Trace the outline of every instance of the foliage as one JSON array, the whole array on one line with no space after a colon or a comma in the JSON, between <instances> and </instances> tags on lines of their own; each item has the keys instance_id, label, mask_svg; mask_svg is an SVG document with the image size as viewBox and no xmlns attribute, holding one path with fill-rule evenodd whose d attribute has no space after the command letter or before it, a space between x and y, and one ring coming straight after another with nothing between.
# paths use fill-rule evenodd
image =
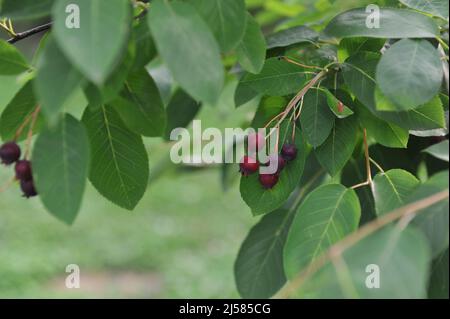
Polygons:
<instances>
[{"instance_id":1,"label":"foliage","mask_svg":"<svg viewBox=\"0 0 450 319\"><path fill-rule=\"evenodd\" d=\"M212 107L232 90L236 108L255 100L258 105L252 122L244 126L272 126L293 139L298 149L298 157L281 173L278 184L272 189L263 189L255 176L241 178L240 188L241 196L254 215L264 215L251 230L239 251L235 266L235 278L240 295L245 298L292 297L359 298L448 298L448 275L442 272L442 265L448 264L448 125L448 0L372 1L381 6L380 28L367 27L367 1L173 0L136 1L132 0L61 0L29 1L3 0L0 4L0 26L10 37L9 41L0 40L0 134L3 141L24 141L26 156L32 153L33 173L40 199L49 212L64 222L73 223L81 206L87 179L108 201L132 211L143 197L149 181L149 158L142 137L168 137L172 128L189 125L201 107ZM13 44L41 31L46 31L32 61L28 61ZM370 263L380 266L382 284L378 290L365 287L366 268ZM15 22L47 18L52 24L20 33L15 30ZM81 28L67 28L68 4L77 4L82 15ZM71 98L80 94L84 96L83 114L74 116L71 109ZM228 183L231 170L224 164L223 183ZM170 76L163 77L157 68L163 68Z\"/></svg>"}]
</instances>

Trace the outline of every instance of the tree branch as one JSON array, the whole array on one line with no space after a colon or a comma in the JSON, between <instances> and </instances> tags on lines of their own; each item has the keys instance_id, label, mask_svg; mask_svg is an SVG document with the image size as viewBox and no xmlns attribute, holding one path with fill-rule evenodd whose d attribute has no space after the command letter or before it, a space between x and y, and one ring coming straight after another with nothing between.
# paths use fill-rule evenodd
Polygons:
<instances>
[{"instance_id":1,"label":"tree branch","mask_svg":"<svg viewBox=\"0 0 450 319\"><path fill-rule=\"evenodd\" d=\"M46 31L50 29L52 25L52 22L45 24L20 33L17 33L16 36L13 37L6 41L9 42L7 43L13 44L21 40L29 37L38 33Z\"/></svg>"}]
</instances>

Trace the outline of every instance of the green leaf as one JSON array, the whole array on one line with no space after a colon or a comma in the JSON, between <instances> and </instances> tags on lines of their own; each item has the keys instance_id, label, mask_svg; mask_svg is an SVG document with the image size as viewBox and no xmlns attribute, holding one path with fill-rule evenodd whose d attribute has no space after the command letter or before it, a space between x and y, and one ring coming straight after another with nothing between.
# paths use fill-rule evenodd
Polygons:
<instances>
[{"instance_id":1,"label":"green leaf","mask_svg":"<svg viewBox=\"0 0 450 319\"><path fill-rule=\"evenodd\" d=\"M263 68L266 56L266 44L264 36L259 25L255 19L249 14L247 16L247 24L244 36L242 40L239 44L236 49L236 53L238 61L243 68L249 72L257 74L257 73L261 72L262 68Z\"/></svg>"},{"instance_id":2,"label":"green leaf","mask_svg":"<svg viewBox=\"0 0 450 319\"><path fill-rule=\"evenodd\" d=\"M328 105L327 97L323 90L312 89L304 96L303 107L300 116L300 122L306 138L309 143L314 147L317 147L324 143L334 126L335 118Z\"/></svg>"},{"instance_id":3,"label":"green leaf","mask_svg":"<svg viewBox=\"0 0 450 319\"><path fill-rule=\"evenodd\" d=\"M289 279L294 278L302 269L306 267L329 248L329 247L357 229L359 222L361 211L360 205L355 192L339 184L323 185L309 194L299 208L290 229L284 250L284 265L286 274Z\"/></svg>"},{"instance_id":4,"label":"green leaf","mask_svg":"<svg viewBox=\"0 0 450 319\"><path fill-rule=\"evenodd\" d=\"M387 147L398 148L406 148L408 144L409 137L409 133L407 129L402 128L394 124L385 121L379 118L374 115L367 109L359 103L357 105L356 111L359 118L363 127L367 129L367 133L369 138L373 138L375 142L376 142Z\"/></svg>"},{"instance_id":5,"label":"green leaf","mask_svg":"<svg viewBox=\"0 0 450 319\"><path fill-rule=\"evenodd\" d=\"M450 141L446 140L434 145L433 145L429 147L422 151L429 154L436 158L440 159L444 161L449 162L449 142Z\"/></svg>"},{"instance_id":6,"label":"green leaf","mask_svg":"<svg viewBox=\"0 0 450 319\"><path fill-rule=\"evenodd\" d=\"M16 47L0 39L0 75L14 75L22 73L29 69L28 63L24 57Z\"/></svg>"},{"instance_id":7,"label":"green leaf","mask_svg":"<svg viewBox=\"0 0 450 319\"><path fill-rule=\"evenodd\" d=\"M0 114L3 110L11 100L16 94L23 86L24 82L22 81L20 76L6 76L0 75L0 83L3 83L0 87Z\"/></svg>"},{"instance_id":8,"label":"green leaf","mask_svg":"<svg viewBox=\"0 0 450 319\"><path fill-rule=\"evenodd\" d=\"M154 81L145 69L140 69L142 70L130 73L125 83L125 87L121 95L121 98L117 99L111 103L129 129L145 136L154 137L160 136L165 132L166 122L166 112L158 89Z\"/></svg>"},{"instance_id":9,"label":"green leaf","mask_svg":"<svg viewBox=\"0 0 450 319\"><path fill-rule=\"evenodd\" d=\"M97 110L86 109L82 121L86 126L92 151L91 164L89 178L92 183L103 196L119 206L129 210L133 210L144 194L147 187L149 174L148 157L141 137L127 129L117 113L109 106L103 106Z\"/></svg>"},{"instance_id":10,"label":"green leaf","mask_svg":"<svg viewBox=\"0 0 450 319\"><path fill-rule=\"evenodd\" d=\"M377 52L379 53L384 46L387 40L383 39L376 38L356 37L358 38L345 38L340 41L338 51L338 60L343 63L348 57L356 54L360 52L368 51L369 52Z\"/></svg>"},{"instance_id":11,"label":"green leaf","mask_svg":"<svg viewBox=\"0 0 450 319\"><path fill-rule=\"evenodd\" d=\"M90 80L96 84L102 85L117 65L124 51L125 45L129 35L132 17L130 2L121 0L61 0L56 2L53 8L53 14L54 24L53 29L55 37L61 49L72 63ZM80 28L68 28L65 23L70 17L65 8L70 4L75 4L79 6L80 12Z\"/></svg>"},{"instance_id":12,"label":"green leaf","mask_svg":"<svg viewBox=\"0 0 450 319\"><path fill-rule=\"evenodd\" d=\"M404 228L392 226L388 226L365 238L346 250L339 259L335 258L335 263L329 262L315 275L307 282L303 286L299 292L299 296L305 296L328 299L354 298L367 299L414 299L426 297L427 281L430 257L429 249L424 236L411 227ZM379 270L380 286L375 289L368 289L367 282L377 275L372 268L368 268L369 265L377 265Z\"/></svg>"},{"instance_id":13,"label":"green leaf","mask_svg":"<svg viewBox=\"0 0 450 319\"><path fill-rule=\"evenodd\" d=\"M413 220L413 224L417 226L425 235L427 237L432 249L433 257L437 257L441 253L449 246L449 198L446 199L426 208L416 215L418 216ZM435 174L428 180L417 188L414 192L410 193L406 200L407 203L411 203L423 199L432 195L449 189L449 173L448 170Z\"/></svg>"},{"instance_id":14,"label":"green leaf","mask_svg":"<svg viewBox=\"0 0 450 319\"><path fill-rule=\"evenodd\" d=\"M69 100L83 81L82 75L76 70L64 56L51 37L47 42L42 54L40 54L37 64L38 69L37 74L36 81L34 81L35 91L43 111L49 122L54 124L65 102Z\"/></svg>"},{"instance_id":15,"label":"green leaf","mask_svg":"<svg viewBox=\"0 0 450 319\"><path fill-rule=\"evenodd\" d=\"M447 249L444 253L437 257L433 262L431 272L431 277L429 282L428 293L428 297L432 299L449 299L449 250Z\"/></svg>"},{"instance_id":16,"label":"green leaf","mask_svg":"<svg viewBox=\"0 0 450 319\"><path fill-rule=\"evenodd\" d=\"M433 19L417 12L403 9L391 8L380 8L379 15L379 26L370 24L374 19L374 13L365 10L367 8L353 9L338 15L328 24L324 31L327 35L339 38L354 37L398 38L433 38L439 35L439 28ZM369 27L367 24L369 22Z\"/></svg>"},{"instance_id":17,"label":"green leaf","mask_svg":"<svg viewBox=\"0 0 450 319\"><path fill-rule=\"evenodd\" d=\"M449 16L449 0L399 0L400 2L409 7L416 10L431 14L435 16L443 18L448 20Z\"/></svg>"},{"instance_id":18,"label":"green leaf","mask_svg":"<svg viewBox=\"0 0 450 319\"><path fill-rule=\"evenodd\" d=\"M193 5L212 31L216 38L223 52L227 52L235 48L242 39L244 35L246 27L246 21L247 15L244 0L190 0L189 2Z\"/></svg>"},{"instance_id":19,"label":"green leaf","mask_svg":"<svg viewBox=\"0 0 450 319\"><path fill-rule=\"evenodd\" d=\"M251 101L254 99L258 98L260 96L258 92L257 92L253 89L247 84L240 82L236 87L234 99L236 108L242 106Z\"/></svg>"},{"instance_id":20,"label":"green leaf","mask_svg":"<svg viewBox=\"0 0 450 319\"><path fill-rule=\"evenodd\" d=\"M89 142L85 128L81 123L70 115L66 114L54 129L43 131L35 142L32 160L33 162L33 173L38 193L41 200L50 213L68 224L72 224L75 219L80 208L88 175L90 155Z\"/></svg>"},{"instance_id":21,"label":"green leaf","mask_svg":"<svg viewBox=\"0 0 450 319\"><path fill-rule=\"evenodd\" d=\"M178 89L174 94L166 108L167 118L167 124L165 132L165 139L170 141L170 135L172 131L177 128L184 127L188 126L198 113L202 105L196 101L183 91Z\"/></svg>"},{"instance_id":22,"label":"green leaf","mask_svg":"<svg viewBox=\"0 0 450 319\"><path fill-rule=\"evenodd\" d=\"M44 17L49 15L54 0L23 0L19 1L15 0L4 0L0 5L0 17L7 17L16 20L20 20L35 19Z\"/></svg>"},{"instance_id":23,"label":"green leaf","mask_svg":"<svg viewBox=\"0 0 450 319\"><path fill-rule=\"evenodd\" d=\"M271 49L279 47L285 47L296 44L308 42L309 43L317 41L319 37L318 33L312 29L305 26L298 26L283 30L268 36L267 41L268 49Z\"/></svg>"},{"instance_id":24,"label":"green leaf","mask_svg":"<svg viewBox=\"0 0 450 319\"><path fill-rule=\"evenodd\" d=\"M270 298L283 286L286 281L283 265L283 249L292 220L293 215L290 210L280 209L264 216L251 230L242 244L234 266L235 278L238 291L243 298L258 299Z\"/></svg>"},{"instance_id":25,"label":"green leaf","mask_svg":"<svg viewBox=\"0 0 450 319\"><path fill-rule=\"evenodd\" d=\"M136 56L134 60L134 64L133 68L137 70L143 68L148 64L156 57L157 53L155 44L153 39L147 21L139 21L139 23L134 27L133 31L133 36L136 46Z\"/></svg>"},{"instance_id":26,"label":"green leaf","mask_svg":"<svg viewBox=\"0 0 450 319\"><path fill-rule=\"evenodd\" d=\"M374 179L372 189L375 200L376 212L379 217L389 212L406 204L407 203L406 199L420 184L419 180L409 172L399 169L393 169L383 173L377 174Z\"/></svg>"},{"instance_id":27,"label":"green leaf","mask_svg":"<svg viewBox=\"0 0 450 319\"><path fill-rule=\"evenodd\" d=\"M350 117L342 120L338 120L332 130L330 135L325 142L316 149L315 148L315 153L320 163L328 172L331 176L335 176L345 165L350 158L356 146L358 130L358 122L355 117Z\"/></svg>"},{"instance_id":28,"label":"green leaf","mask_svg":"<svg viewBox=\"0 0 450 319\"><path fill-rule=\"evenodd\" d=\"M393 102L394 109L388 109L385 111L402 111L412 109L429 102L433 97L437 95L440 89L443 77L443 72L442 63L438 52L431 43L425 40L416 40L404 39L391 46L382 57L378 65L376 73L376 80L384 96ZM379 110L380 105L376 105Z\"/></svg>"},{"instance_id":29,"label":"green leaf","mask_svg":"<svg viewBox=\"0 0 450 319\"><path fill-rule=\"evenodd\" d=\"M293 161L288 163L286 167L281 173L277 184L273 189L266 190L262 187L259 181L258 174L253 174L249 176L241 178L240 189L242 198L251 209L253 215L259 215L266 214L279 208L283 205L298 184L303 173L306 157L306 146L302 135L299 129L297 129L295 135L295 143L298 149L298 157ZM291 136L292 128L290 128L287 133L285 129L281 130L280 137L287 136L285 137ZM282 145L282 141L280 141L280 145Z\"/></svg>"},{"instance_id":30,"label":"green leaf","mask_svg":"<svg viewBox=\"0 0 450 319\"><path fill-rule=\"evenodd\" d=\"M17 132L24 122L35 110L38 105L38 103L33 92L33 84L31 80L19 91L7 106L0 117L0 132L1 138L5 141L9 141L15 139L16 132ZM42 123L42 118L38 117L33 133L37 133L39 130ZM26 128L19 137L19 141L23 139L28 135L28 129Z\"/></svg>"},{"instance_id":31,"label":"green leaf","mask_svg":"<svg viewBox=\"0 0 450 319\"><path fill-rule=\"evenodd\" d=\"M208 26L191 5L179 1L173 2L158 0L153 3L148 15L148 23L159 52L174 78L186 92L198 100L212 104L218 100L224 84L224 72L217 43Z\"/></svg>"},{"instance_id":32,"label":"green leaf","mask_svg":"<svg viewBox=\"0 0 450 319\"><path fill-rule=\"evenodd\" d=\"M328 90L321 90L326 94L328 106L337 118L342 119L354 114L354 112L335 96Z\"/></svg>"},{"instance_id":33,"label":"green leaf","mask_svg":"<svg viewBox=\"0 0 450 319\"><path fill-rule=\"evenodd\" d=\"M259 74L246 74L240 83L250 86L254 90L259 93L274 96L282 96L297 93L304 85L310 77L310 72L298 66L277 58L271 58L266 61L262 70Z\"/></svg>"}]
</instances>

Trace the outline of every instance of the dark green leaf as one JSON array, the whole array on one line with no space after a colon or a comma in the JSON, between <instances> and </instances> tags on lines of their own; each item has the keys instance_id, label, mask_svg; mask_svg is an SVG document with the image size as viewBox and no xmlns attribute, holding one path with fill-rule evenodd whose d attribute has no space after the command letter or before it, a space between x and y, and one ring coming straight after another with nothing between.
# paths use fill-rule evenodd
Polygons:
<instances>
[{"instance_id":1,"label":"dark green leaf","mask_svg":"<svg viewBox=\"0 0 450 319\"><path fill-rule=\"evenodd\" d=\"M0 17L7 17L16 20L20 20L35 19L44 17L49 15L54 0L19 0L21 1L13 0L3 0L0 4L1 9L0 12Z\"/></svg>"},{"instance_id":2,"label":"dark green leaf","mask_svg":"<svg viewBox=\"0 0 450 319\"><path fill-rule=\"evenodd\" d=\"M449 250L447 249L444 253L437 257L433 262L431 270L431 276L428 289L428 297L432 299L449 299Z\"/></svg>"},{"instance_id":3,"label":"dark green leaf","mask_svg":"<svg viewBox=\"0 0 450 319\"><path fill-rule=\"evenodd\" d=\"M247 23L246 30L244 36L242 40L236 49L236 53L238 61L243 68L248 71L255 74L261 72L262 68L263 68L266 56L266 44L264 36L257 21L248 13L247 19Z\"/></svg>"},{"instance_id":4,"label":"dark green leaf","mask_svg":"<svg viewBox=\"0 0 450 319\"><path fill-rule=\"evenodd\" d=\"M280 47L285 47L296 44L300 43L309 42L315 42L319 38L319 34L315 31L305 26L297 26L284 30L280 31L269 36L267 38L268 49Z\"/></svg>"},{"instance_id":5,"label":"dark green leaf","mask_svg":"<svg viewBox=\"0 0 450 319\"><path fill-rule=\"evenodd\" d=\"M434 15L448 20L449 16L449 0L399 0L400 2L413 9Z\"/></svg>"}]
</instances>

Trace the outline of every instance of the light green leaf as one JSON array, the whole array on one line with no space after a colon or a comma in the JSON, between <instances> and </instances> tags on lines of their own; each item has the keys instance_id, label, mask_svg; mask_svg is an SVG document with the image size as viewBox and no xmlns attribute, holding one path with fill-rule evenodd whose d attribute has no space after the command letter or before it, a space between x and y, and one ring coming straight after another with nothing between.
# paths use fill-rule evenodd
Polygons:
<instances>
[{"instance_id":1,"label":"light green leaf","mask_svg":"<svg viewBox=\"0 0 450 319\"><path fill-rule=\"evenodd\" d=\"M315 150L316 155L318 160L331 176L335 176L345 165L350 158L356 146L358 130L358 122L355 117L351 117L337 121L326 141Z\"/></svg>"},{"instance_id":2,"label":"light green leaf","mask_svg":"<svg viewBox=\"0 0 450 319\"><path fill-rule=\"evenodd\" d=\"M85 128L81 123L70 115L66 114L54 129L43 131L35 142L32 160L33 166L33 173L38 193L41 200L50 213L68 224L72 224L76 217L80 207L88 175L90 155L89 142Z\"/></svg>"},{"instance_id":3,"label":"light green leaf","mask_svg":"<svg viewBox=\"0 0 450 319\"><path fill-rule=\"evenodd\" d=\"M103 106L96 110L86 109L82 121L86 126L92 151L91 164L89 178L92 183L103 196L119 206L129 210L133 210L144 194L147 187L149 174L148 157L141 137L127 129L117 113L109 106Z\"/></svg>"},{"instance_id":4,"label":"light green leaf","mask_svg":"<svg viewBox=\"0 0 450 319\"><path fill-rule=\"evenodd\" d=\"M74 68L64 56L51 37L47 42L42 54L40 54L37 64L38 69L36 81L34 81L35 91L43 111L46 117L50 123L54 124L65 102L68 101L83 81L82 75Z\"/></svg>"},{"instance_id":5,"label":"light green leaf","mask_svg":"<svg viewBox=\"0 0 450 319\"><path fill-rule=\"evenodd\" d=\"M324 32L329 35L337 38L356 37L398 38L433 38L439 35L439 29L437 24L429 17L417 12L403 9L393 8L380 8L379 15L379 25L375 25L374 20L378 18L374 15L378 12L367 11L366 8L353 9L338 15L328 24Z\"/></svg>"},{"instance_id":6,"label":"light green leaf","mask_svg":"<svg viewBox=\"0 0 450 319\"><path fill-rule=\"evenodd\" d=\"M0 39L0 75L14 75L22 73L28 70L29 68L27 61L17 48L5 41Z\"/></svg>"},{"instance_id":7,"label":"light green leaf","mask_svg":"<svg viewBox=\"0 0 450 319\"><path fill-rule=\"evenodd\" d=\"M334 263L330 262L300 288L298 296L303 297L308 296L313 298L336 299L346 298L371 299L414 299L426 297L427 283L429 269L430 255L427 243L424 236L411 227L404 228L392 226L388 226L365 238L346 250L339 259L336 258ZM367 282L373 284L377 275L379 273L380 283L380 288L368 289Z\"/></svg>"},{"instance_id":8,"label":"light green leaf","mask_svg":"<svg viewBox=\"0 0 450 319\"><path fill-rule=\"evenodd\" d=\"M289 210L280 209L264 216L251 230L242 244L234 266L235 278L239 293L244 298L259 299L270 298L283 286L286 281L283 265L283 249L292 220L293 215Z\"/></svg>"},{"instance_id":9,"label":"light green leaf","mask_svg":"<svg viewBox=\"0 0 450 319\"><path fill-rule=\"evenodd\" d=\"M4 111L3 110L20 89L23 87L24 83L21 79L20 76L6 76L0 75L0 84L1 82L0 91L0 113Z\"/></svg>"},{"instance_id":10,"label":"light green leaf","mask_svg":"<svg viewBox=\"0 0 450 319\"><path fill-rule=\"evenodd\" d=\"M304 96L303 107L300 116L300 122L306 138L309 143L314 147L317 147L324 143L334 126L335 118L329 107L326 94L322 90L312 89Z\"/></svg>"},{"instance_id":11,"label":"light green leaf","mask_svg":"<svg viewBox=\"0 0 450 319\"><path fill-rule=\"evenodd\" d=\"M259 93L274 96L282 96L297 93L303 86L310 77L310 72L300 67L277 58L271 58L266 61L262 70L259 74L247 74L241 81L242 84L250 86L251 88Z\"/></svg>"},{"instance_id":12,"label":"light green leaf","mask_svg":"<svg viewBox=\"0 0 450 319\"><path fill-rule=\"evenodd\" d=\"M449 247L449 198L446 199L426 208L416 215L418 216L413 220L413 224L417 226L425 235L427 237L432 249L433 258L437 256ZM411 203L423 199L432 195L449 189L449 171L443 171L432 176L431 178L421 185L407 197L406 202Z\"/></svg>"},{"instance_id":13,"label":"light green leaf","mask_svg":"<svg viewBox=\"0 0 450 319\"><path fill-rule=\"evenodd\" d=\"M159 52L174 78L186 92L198 100L214 105L221 93L224 83L224 72L217 43L208 26L196 11L192 5L178 1L173 2L158 0L153 3L148 15L148 23Z\"/></svg>"},{"instance_id":14,"label":"light green leaf","mask_svg":"<svg viewBox=\"0 0 450 319\"><path fill-rule=\"evenodd\" d=\"M321 90L326 94L328 106L337 118L342 119L352 115L354 112L335 96L328 90Z\"/></svg>"},{"instance_id":15,"label":"light green leaf","mask_svg":"<svg viewBox=\"0 0 450 319\"><path fill-rule=\"evenodd\" d=\"M449 16L449 0L399 0L400 2L409 7L416 10L431 14L435 16L443 18L448 20Z\"/></svg>"},{"instance_id":16,"label":"light green leaf","mask_svg":"<svg viewBox=\"0 0 450 319\"><path fill-rule=\"evenodd\" d=\"M357 103L356 111L363 127L367 129L367 133L369 137L374 139L374 141L378 143L387 147L398 148L406 148L408 144L409 137L409 133L407 129L402 128L394 124L385 121L379 118L374 115L366 108L361 104Z\"/></svg>"},{"instance_id":17,"label":"light green leaf","mask_svg":"<svg viewBox=\"0 0 450 319\"><path fill-rule=\"evenodd\" d=\"M343 63L348 57L364 51L373 52L377 52L379 53L386 43L385 39L374 38L358 37L353 38L345 38L340 41L338 51L338 60Z\"/></svg>"},{"instance_id":18,"label":"light green leaf","mask_svg":"<svg viewBox=\"0 0 450 319\"><path fill-rule=\"evenodd\" d=\"M299 208L290 229L284 250L284 266L287 277L291 279L295 277L302 269L306 267L329 248L329 247L357 229L359 222L361 211L360 205L357 197L354 191L338 184L323 185L309 194Z\"/></svg>"},{"instance_id":19,"label":"light green leaf","mask_svg":"<svg viewBox=\"0 0 450 319\"><path fill-rule=\"evenodd\" d=\"M449 162L449 142L450 141L446 140L434 145L433 145L429 147L422 151L429 154L436 158L440 159L444 161Z\"/></svg>"},{"instance_id":20,"label":"light green leaf","mask_svg":"<svg viewBox=\"0 0 450 319\"><path fill-rule=\"evenodd\" d=\"M394 109L380 109L381 105L377 104L377 109L388 111L402 111L412 109L429 102L433 97L437 95L440 89L443 77L443 72L442 63L438 52L431 43L425 40L416 40L404 39L391 46L382 57L377 67L376 76L376 80L384 96L393 102Z\"/></svg>"},{"instance_id":21,"label":"light green leaf","mask_svg":"<svg viewBox=\"0 0 450 319\"><path fill-rule=\"evenodd\" d=\"M305 26L297 26L287 29L283 30L268 36L267 41L268 49L280 47L285 47L296 44L300 43L309 42L315 42L319 37L318 33L312 29Z\"/></svg>"},{"instance_id":22,"label":"light green leaf","mask_svg":"<svg viewBox=\"0 0 450 319\"><path fill-rule=\"evenodd\" d=\"M383 215L406 204L408 196L418 187L420 183L418 179L409 172L399 169L394 169L386 172L377 174L374 179L372 189L375 200L376 212L378 216Z\"/></svg>"},{"instance_id":23,"label":"light green leaf","mask_svg":"<svg viewBox=\"0 0 450 319\"><path fill-rule=\"evenodd\" d=\"M121 0L58 0L53 7L53 16L54 22L53 31L60 48L71 62L90 80L98 85L103 84L119 62L122 55L125 50L125 44L128 38L130 32L132 16L130 2ZM79 6L80 14L80 28L68 28L65 23L70 17L65 8L70 4L75 4Z\"/></svg>"},{"instance_id":24,"label":"light green leaf","mask_svg":"<svg viewBox=\"0 0 450 319\"><path fill-rule=\"evenodd\" d=\"M0 17L7 17L16 20L20 20L35 19L44 17L50 14L51 7L55 0L19 0L21 1L13 0L4 0L0 5Z\"/></svg>"},{"instance_id":25,"label":"light green leaf","mask_svg":"<svg viewBox=\"0 0 450 319\"><path fill-rule=\"evenodd\" d=\"M236 53L238 61L243 68L248 71L255 74L261 72L262 68L263 68L266 56L266 44L264 36L259 25L255 19L249 14L247 16L247 23L246 30L244 36L242 40L239 44L236 49Z\"/></svg>"},{"instance_id":26,"label":"light green leaf","mask_svg":"<svg viewBox=\"0 0 450 319\"><path fill-rule=\"evenodd\" d=\"M235 48L242 39L245 32L247 15L244 0L188 0L193 5L210 28L215 36L223 52L227 52Z\"/></svg>"},{"instance_id":27,"label":"light green leaf","mask_svg":"<svg viewBox=\"0 0 450 319\"><path fill-rule=\"evenodd\" d=\"M298 149L298 157L293 161L288 163L284 170L280 174L278 183L273 189L265 190L259 182L258 174L256 173L246 177L241 177L240 190L242 198L251 209L253 215L259 215L266 214L279 208L284 204L299 182L303 173L306 157L306 146L301 132L297 128L295 136L295 143ZM292 127L286 132L282 127L280 137L284 136L288 137L292 135ZM282 145L283 140L281 140L279 145Z\"/></svg>"}]
</instances>

